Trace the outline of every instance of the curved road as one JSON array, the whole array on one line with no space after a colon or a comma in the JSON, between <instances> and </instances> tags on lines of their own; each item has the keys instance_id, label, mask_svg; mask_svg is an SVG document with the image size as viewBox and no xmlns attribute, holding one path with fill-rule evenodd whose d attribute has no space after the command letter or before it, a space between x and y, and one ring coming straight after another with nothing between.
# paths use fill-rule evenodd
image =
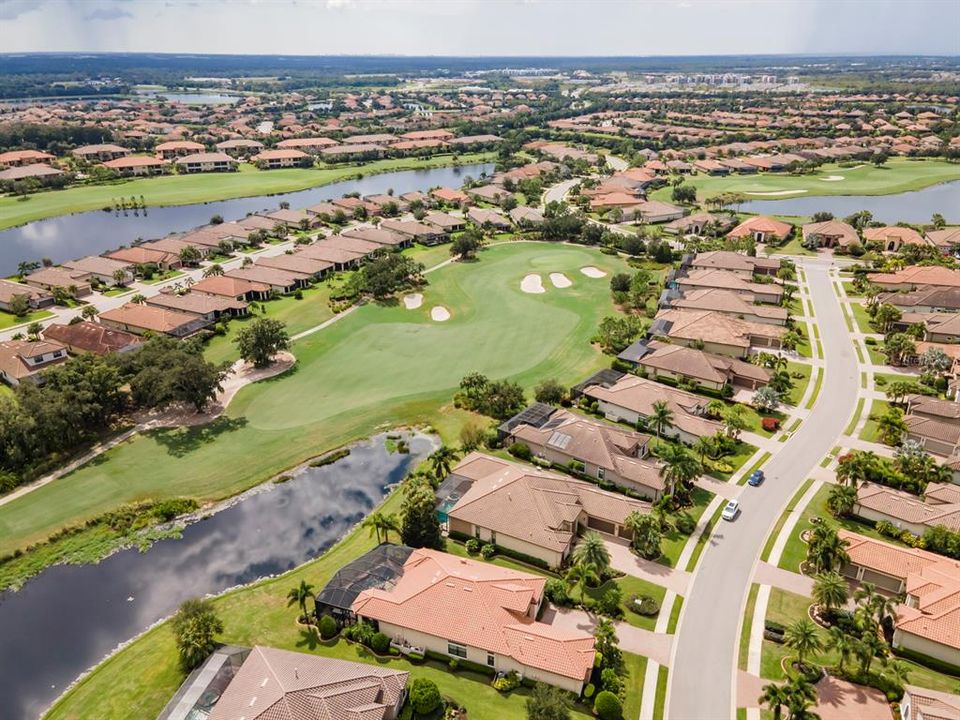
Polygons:
<instances>
[{"instance_id":1,"label":"curved road","mask_svg":"<svg viewBox=\"0 0 960 720\"><path fill-rule=\"evenodd\" d=\"M804 423L764 466L767 481L759 488L746 487L740 498L742 512L734 523L721 521L709 541L687 598L671 664L667 713L672 720L729 720L735 716L738 639L744 605L755 566L772 525L794 493L841 435L855 406L859 384L859 372L854 348L828 274L831 262L813 259L800 261L806 275L824 350L824 379L817 403Z\"/></svg>"}]
</instances>

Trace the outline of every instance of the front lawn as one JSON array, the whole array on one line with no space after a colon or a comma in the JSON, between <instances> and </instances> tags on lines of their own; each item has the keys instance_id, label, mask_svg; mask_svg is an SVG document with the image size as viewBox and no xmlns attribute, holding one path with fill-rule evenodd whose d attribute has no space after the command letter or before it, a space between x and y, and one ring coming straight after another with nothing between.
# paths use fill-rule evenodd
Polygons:
<instances>
[{"instance_id":1,"label":"front lawn","mask_svg":"<svg viewBox=\"0 0 960 720\"><path fill-rule=\"evenodd\" d=\"M5 330L16 326L25 325L52 317L54 313L46 310L38 310L27 313L24 317L18 317L12 313L0 311L0 330Z\"/></svg>"},{"instance_id":2,"label":"front lawn","mask_svg":"<svg viewBox=\"0 0 960 720\"><path fill-rule=\"evenodd\" d=\"M887 400L874 399L870 408L869 417L860 434L860 438L866 441L880 443L879 430L879 419L890 409L891 405Z\"/></svg>"},{"instance_id":3,"label":"front lawn","mask_svg":"<svg viewBox=\"0 0 960 720\"><path fill-rule=\"evenodd\" d=\"M672 528L670 531L664 534L661 544L662 557L657 562L671 567L675 567L684 548L691 536L685 535ZM693 492L693 505L686 510L698 523L706 508L713 498L714 494L697 486Z\"/></svg>"},{"instance_id":4,"label":"front lawn","mask_svg":"<svg viewBox=\"0 0 960 720\"><path fill-rule=\"evenodd\" d=\"M872 325L872 319L864 305L855 301L851 301L848 305L852 311L853 316L859 331L865 334L874 334L878 332Z\"/></svg>"},{"instance_id":5,"label":"front lawn","mask_svg":"<svg viewBox=\"0 0 960 720\"><path fill-rule=\"evenodd\" d=\"M788 361L787 371L791 376L794 385L788 393L785 399L788 404L796 406L800 403L805 393L811 377L813 366L806 363ZM801 375L801 378L794 377L795 372Z\"/></svg>"},{"instance_id":6,"label":"front lawn","mask_svg":"<svg viewBox=\"0 0 960 720\"><path fill-rule=\"evenodd\" d=\"M722 464L722 469L718 469L709 458L706 458L706 474L723 481L728 481L758 449L751 444L741 441L737 443L735 452L731 455L725 455L719 460Z\"/></svg>"}]
</instances>

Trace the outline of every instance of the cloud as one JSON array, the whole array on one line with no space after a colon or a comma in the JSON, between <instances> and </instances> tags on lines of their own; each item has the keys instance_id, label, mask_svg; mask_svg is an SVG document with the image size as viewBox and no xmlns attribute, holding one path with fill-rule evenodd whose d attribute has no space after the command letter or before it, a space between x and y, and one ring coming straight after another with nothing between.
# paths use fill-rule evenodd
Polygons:
<instances>
[{"instance_id":1,"label":"cloud","mask_svg":"<svg viewBox=\"0 0 960 720\"><path fill-rule=\"evenodd\" d=\"M328 9L341 9L346 7L352 4L352 0L326 0L326 5Z\"/></svg>"},{"instance_id":2,"label":"cloud","mask_svg":"<svg viewBox=\"0 0 960 720\"><path fill-rule=\"evenodd\" d=\"M45 0L0 0L0 20L12 20L17 18L22 15L33 11L39 9Z\"/></svg>"},{"instance_id":3,"label":"cloud","mask_svg":"<svg viewBox=\"0 0 960 720\"><path fill-rule=\"evenodd\" d=\"M125 10L118 8L99 8L85 15L83 19L88 21L99 20L108 21L121 19L134 18L133 14Z\"/></svg>"}]
</instances>

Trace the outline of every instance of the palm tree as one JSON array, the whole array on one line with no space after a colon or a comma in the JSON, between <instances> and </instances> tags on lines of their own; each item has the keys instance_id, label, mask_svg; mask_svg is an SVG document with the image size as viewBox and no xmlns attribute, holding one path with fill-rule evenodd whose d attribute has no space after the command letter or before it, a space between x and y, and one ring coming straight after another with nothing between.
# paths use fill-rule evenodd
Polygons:
<instances>
[{"instance_id":1,"label":"palm tree","mask_svg":"<svg viewBox=\"0 0 960 720\"><path fill-rule=\"evenodd\" d=\"M884 656L887 650L887 645L880 637L874 627L868 627L863 630L860 638L856 643L854 651L860 663L860 671L863 673L868 673L874 659L877 655Z\"/></svg>"},{"instance_id":2,"label":"palm tree","mask_svg":"<svg viewBox=\"0 0 960 720\"><path fill-rule=\"evenodd\" d=\"M112 276L114 283L117 287L122 287L125 285L127 277L127 272L121 268L119 268L113 271Z\"/></svg>"},{"instance_id":3,"label":"palm tree","mask_svg":"<svg viewBox=\"0 0 960 720\"><path fill-rule=\"evenodd\" d=\"M771 683L764 686L758 701L761 706L766 706L772 713L774 720L780 720L782 716L782 708L786 705L790 698L789 693L784 685L776 683Z\"/></svg>"},{"instance_id":4,"label":"palm tree","mask_svg":"<svg viewBox=\"0 0 960 720\"><path fill-rule=\"evenodd\" d=\"M791 720L809 720L813 718L820 718L817 714L810 711L809 707L817 702L817 692L814 686L801 676L793 679L786 685L787 699L786 705L789 711Z\"/></svg>"},{"instance_id":5,"label":"palm tree","mask_svg":"<svg viewBox=\"0 0 960 720\"><path fill-rule=\"evenodd\" d=\"M846 663L854 653L856 648L855 641L849 634L837 626L833 626L828 630L829 636L827 646L839 654L839 669L843 671Z\"/></svg>"},{"instance_id":6,"label":"palm tree","mask_svg":"<svg viewBox=\"0 0 960 720\"><path fill-rule=\"evenodd\" d=\"M673 413L666 401L655 401L652 405L652 411L649 418L654 427L658 441L658 445L663 431L673 420Z\"/></svg>"},{"instance_id":7,"label":"palm tree","mask_svg":"<svg viewBox=\"0 0 960 720\"><path fill-rule=\"evenodd\" d=\"M444 477L450 473L452 463L456 458L456 452L451 448L445 445L441 445L438 449L431 454L429 458L435 476L438 478Z\"/></svg>"},{"instance_id":8,"label":"palm tree","mask_svg":"<svg viewBox=\"0 0 960 720\"><path fill-rule=\"evenodd\" d=\"M300 585L291 589L287 595L288 603L288 607L298 603L301 610L302 616L305 620L308 616L306 606L307 599L312 596L313 586L302 579Z\"/></svg>"},{"instance_id":9,"label":"palm tree","mask_svg":"<svg viewBox=\"0 0 960 720\"><path fill-rule=\"evenodd\" d=\"M610 554L601 536L596 531L588 531L575 547L573 553L573 560L576 565L584 565L590 567L599 577L610 567Z\"/></svg>"},{"instance_id":10,"label":"palm tree","mask_svg":"<svg viewBox=\"0 0 960 720\"><path fill-rule=\"evenodd\" d=\"M693 447L695 451L699 453L699 461L702 467L705 456L712 454L715 448L715 444L713 438L710 436L703 436L698 438Z\"/></svg>"},{"instance_id":11,"label":"palm tree","mask_svg":"<svg viewBox=\"0 0 960 720\"><path fill-rule=\"evenodd\" d=\"M817 627L809 618L804 617L786 628L784 644L796 652L799 665L804 666L806 658L811 654L821 651L823 644L817 632Z\"/></svg>"},{"instance_id":12,"label":"palm tree","mask_svg":"<svg viewBox=\"0 0 960 720\"><path fill-rule=\"evenodd\" d=\"M811 531L807 551L807 562L812 565L815 573L831 572L849 563L849 556L846 551L846 543L839 536L835 528L827 523L821 522Z\"/></svg>"},{"instance_id":13,"label":"palm tree","mask_svg":"<svg viewBox=\"0 0 960 720\"><path fill-rule=\"evenodd\" d=\"M888 445L897 445L908 429L907 425L904 419L903 411L898 408L890 408L887 412L882 415L877 422L878 432L881 441Z\"/></svg>"},{"instance_id":14,"label":"palm tree","mask_svg":"<svg viewBox=\"0 0 960 720\"><path fill-rule=\"evenodd\" d=\"M598 581L597 575L591 567L586 565L578 565L574 564L567 572L565 576L567 587L578 587L579 591L581 604L583 603L586 586L589 584L596 584Z\"/></svg>"},{"instance_id":15,"label":"palm tree","mask_svg":"<svg viewBox=\"0 0 960 720\"><path fill-rule=\"evenodd\" d=\"M679 496L690 491L692 483L702 472L702 467L695 457L685 447L677 445L666 445L661 457L664 463L660 470L660 474L666 482L668 494Z\"/></svg>"},{"instance_id":16,"label":"palm tree","mask_svg":"<svg viewBox=\"0 0 960 720\"><path fill-rule=\"evenodd\" d=\"M812 591L812 595L817 605L829 612L841 607L848 601L848 589L846 581L838 572L818 574L815 579Z\"/></svg>"},{"instance_id":17,"label":"palm tree","mask_svg":"<svg viewBox=\"0 0 960 720\"><path fill-rule=\"evenodd\" d=\"M362 527L369 528L370 535L376 535L378 545L381 544L381 531L383 534L383 538L382 542L389 542L389 531L400 533L400 522L395 514L385 514L377 510L366 517L362 523Z\"/></svg>"},{"instance_id":18,"label":"palm tree","mask_svg":"<svg viewBox=\"0 0 960 720\"><path fill-rule=\"evenodd\" d=\"M852 513L858 498L857 488L846 485L833 485L830 489L826 505L828 510L836 517L844 517L848 516Z\"/></svg>"},{"instance_id":19,"label":"palm tree","mask_svg":"<svg viewBox=\"0 0 960 720\"><path fill-rule=\"evenodd\" d=\"M224 273L224 269L219 263L215 263L209 267L204 270L202 274L204 278L214 276L222 276Z\"/></svg>"}]
</instances>

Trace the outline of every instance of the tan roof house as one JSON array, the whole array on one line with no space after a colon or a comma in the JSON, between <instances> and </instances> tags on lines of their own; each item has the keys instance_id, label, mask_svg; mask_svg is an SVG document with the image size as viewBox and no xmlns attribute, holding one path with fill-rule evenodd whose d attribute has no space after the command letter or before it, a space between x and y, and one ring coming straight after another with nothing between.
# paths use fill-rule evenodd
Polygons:
<instances>
[{"instance_id":1,"label":"tan roof house","mask_svg":"<svg viewBox=\"0 0 960 720\"><path fill-rule=\"evenodd\" d=\"M736 238L752 237L757 243L766 243L787 238L793 230L793 226L788 223L764 216L753 216L742 222L727 234L728 237Z\"/></svg>"},{"instance_id":2,"label":"tan roof house","mask_svg":"<svg viewBox=\"0 0 960 720\"><path fill-rule=\"evenodd\" d=\"M15 297L25 297L29 308L37 309L54 304L54 298L49 292L32 286L0 278L0 310L12 313Z\"/></svg>"},{"instance_id":3,"label":"tan roof house","mask_svg":"<svg viewBox=\"0 0 960 720\"><path fill-rule=\"evenodd\" d=\"M103 355L127 352L139 348L142 342L141 338L136 335L107 327L96 322L84 321L67 324L51 324L45 327L42 334L45 339L60 343L73 354L88 353Z\"/></svg>"},{"instance_id":4,"label":"tan roof house","mask_svg":"<svg viewBox=\"0 0 960 720\"><path fill-rule=\"evenodd\" d=\"M71 153L76 157L90 161L94 160L103 161L109 161L121 157L125 157L131 153L130 149L113 144L106 143L102 144L87 145L75 148Z\"/></svg>"},{"instance_id":5,"label":"tan roof house","mask_svg":"<svg viewBox=\"0 0 960 720\"><path fill-rule=\"evenodd\" d=\"M83 271L73 270L61 267L44 267L28 275L24 279L25 284L52 292L56 288L61 288L75 297L79 298L89 295L92 291L89 274Z\"/></svg>"},{"instance_id":6,"label":"tan roof house","mask_svg":"<svg viewBox=\"0 0 960 720\"><path fill-rule=\"evenodd\" d=\"M684 293L692 290L708 288L725 290L749 296L749 300L778 305L781 301L783 294L783 288L778 284L773 282L761 283L752 281L736 273L719 269L694 269L687 274L676 277L674 282Z\"/></svg>"},{"instance_id":7,"label":"tan roof house","mask_svg":"<svg viewBox=\"0 0 960 720\"><path fill-rule=\"evenodd\" d=\"M766 275L775 276L781 265L781 260L773 258L761 258L731 251L709 251L697 253L691 261L691 267L698 270L722 270L736 274L749 280L754 275Z\"/></svg>"},{"instance_id":8,"label":"tan roof house","mask_svg":"<svg viewBox=\"0 0 960 720\"><path fill-rule=\"evenodd\" d=\"M141 245L137 245L116 250L105 255L104 257L123 263L127 266L148 265L155 265L162 270L169 270L181 267L182 263L179 255Z\"/></svg>"},{"instance_id":9,"label":"tan roof house","mask_svg":"<svg viewBox=\"0 0 960 720\"><path fill-rule=\"evenodd\" d=\"M225 276L212 276L199 280L191 286L191 292L201 292L221 296L230 297L248 302L255 300L264 300L269 298L272 289L268 284L256 282L239 278L229 277Z\"/></svg>"},{"instance_id":10,"label":"tan roof house","mask_svg":"<svg viewBox=\"0 0 960 720\"><path fill-rule=\"evenodd\" d=\"M787 329L773 324L747 321L732 315L714 311L673 309L659 311L650 330L651 335L669 338L672 342L699 348L711 353L740 358L746 358L751 348L779 348L781 340Z\"/></svg>"},{"instance_id":11,"label":"tan roof house","mask_svg":"<svg viewBox=\"0 0 960 720\"><path fill-rule=\"evenodd\" d=\"M160 333L180 338L186 337L210 325L211 321L199 316L143 304L127 303L119 307L104 311L99 316L99 322L105 326L138 335L149 333Z\"/></svg>"},{"instance_id":12,"label":"tan roof house","mask_svg":"<svg viewBox=\"0 0 960 720\"><path fill-rule=\"evenodd\" d=\"M754 296L748 293L742 293L727 289L705 288L691 290L676 298L672 298L667 301L669 307L682 309L714 311L734 316L752 322L785 325L789 316L789 311L782 306L754 302Z\"/></svg>"},{"instance_id":13,"label":"tan roof house","mask_svg":"<svg viewBox=\"0 0 960 720\"><path fill-rule=\"evenodd\" d=\"M830 220L822 222L805 224L802 228L803 239L805 244L813 244L822 248L843 248L847 249L861 244L859 236L855 228L845 222L834 220Z\"/></svg>"},{"instance_id":14,"label":"tan roof house","mask_svg":"<svg viewBox=\"0 0 960 720\"><path fill-rule=\"evenodd\" d=\"M960 271L937 265L932 266L909 266L893 273L875 273L868 276L870 282L886 290L914 290L927 286L952 287L960 287Z\"/></svg>"},{"instance_id":15,"label":"tan roof house","mask_svg":"<svg viewBox=\"0 0 960 720\"><path fill-rule=\"evenodd\" d=\"M559 628L536 620L544 598L545 578L451 555L433 550L419 549L412 552L391 587L370 589L360 593L352 606L355 616L377 622L380 630L396 641L493 668L499 672L517 671L524 678L554 685L579 695L591 675L594 659L594 638L586 632Z\"/></svg>"},{"instance_id":16,"label":"tan roof house","mask_svg":"<svg viewBox=\"0 0 960 720\"><path fill-rule=\"evenodd\" d=\"M903 530L907 530L917 536L922 536L927 529L937 526L943 526L955 532L960 532L960 501L951 503L929 502L913 494L885 486L871 483L863 483L858 489L858 497L854 509L854 514L872 521L888 521Z\"/></svg>"},{"instance_id":17,"label":"tan roof house","mask_svg":"<svg viewBox=\"0 0 960 720\"><path fill-rule=\"evenodd\" d=\"M695 382L703 387L720 391L725 385L753 390L767 384L770 377L770 371L764 368L742 360L724 355L710 353L690 347L650 340L642 343L646 351L634 360L635 364L652 379L667 379L671 381L685 380Z\"/></svg>"},{"instance_id":18,"label":"tan roof house","mask_svg":"<svg viewBox=\"0 0 960 720\"><path fill-rule=\"evenodd\" d=\"M901 720L960 720L960 695L909 685L904 685L904 697L901 699L899 707Z\"/></svg>"},{"instance_id":19,"label":"tan roof house","mask_svg":"<svg viewBox=\"0 0 960 720\"><path fill-rule=\"evenodd\" d=\"M33 341L23 340L0 341L0 379L10 385L15 386L26 380L36 381L42 371L51 366L65 361L68 357L67 349L60 343L50 340Z\"/></svg>"},{"instance_id":20,"label":"tan roof house","mask_svg":"<svg viewBox=\"0 0 960 720\"><path fill-rule=\"evenodd\" d=\"M926 245L927 243L919 232L909 227L889 226L872 228L865 228L863 232L864 239L869 242L878 243L884 252L897 252L904 244L915 245Z\"/></svg>"}]
</instances>

